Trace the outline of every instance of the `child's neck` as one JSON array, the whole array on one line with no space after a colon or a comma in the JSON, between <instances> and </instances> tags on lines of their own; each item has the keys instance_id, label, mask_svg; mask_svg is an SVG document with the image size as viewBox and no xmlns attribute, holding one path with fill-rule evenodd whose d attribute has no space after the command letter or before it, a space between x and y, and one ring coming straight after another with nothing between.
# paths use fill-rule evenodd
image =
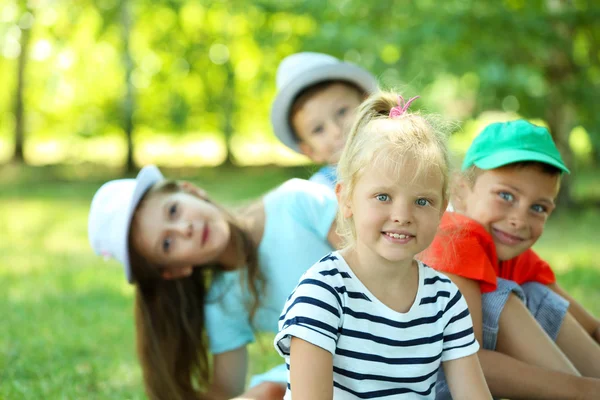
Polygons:
<instances>
[{"instance_id":1,"label":"child's neck","mask_svg":"<svg viewBox=\"0 0 600 400\"><path fill-rule=\"evenodd\" d=\"M395 311L404 313L410 309L417 295L419 278L418 263L413 259L397 262L389 262L368 249L357 246L343 250L341 254L362 284L380 301L388 307Z\"/></svg>"},{"instance_id":2,"label":"child's neck","mask_svg":"<svg viewBox=\"0 0 600 400\"><path fill-rule=\"evenodd\" d=\"M237 223L242 230L249 234L256 247L260 245L264 231L264 222L265 218L264 205L262 199L244 208L237 217ZM231 270L246 267L244 258L248 255L240 252L240 243L236 243L239 238L235 239L232 232L228 245L220 256L218 260L227 270Z\"/></svg>"},{"instance_id":3,"label":"child's neck","mask_svg":"<svg viewBox=\"0 0 600 400\"><path fill-rule=\"evenodd\" d=\"M237 218L241 227L245 229L251 236L256 246L260 245L264 231L266 214L265 216L264 204L262 199L243 208L238 214Z\"/></svg>"}]
</instances>

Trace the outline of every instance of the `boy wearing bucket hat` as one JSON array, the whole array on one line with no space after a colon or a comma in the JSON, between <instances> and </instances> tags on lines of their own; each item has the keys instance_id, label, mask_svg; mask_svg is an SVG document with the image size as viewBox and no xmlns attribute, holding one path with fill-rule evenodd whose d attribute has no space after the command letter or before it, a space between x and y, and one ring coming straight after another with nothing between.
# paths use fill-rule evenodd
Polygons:
<instances>
[{"instance_id":1,"label":"boy wearing bucket hat","mask_svg":"<svg viewBox=\"0 0 600 400\"><path fill-rule=\"evenodd\" d=\"M480 360L493 396L507 398L572 398L592 390L587 384L598 386L599 379L592 379L576 385L573 377L580 374L591 378L600 378L600 322L591 315L557 285L553 270L531 248L542 234L547 219L555 207L554 201L558 192L562 173L569 173L547 129L522 120L488 125L473 142L468 150L452 193L455 212L445 212L437 235L432 244L420 257L425 263L447 274L460 289L466 299L473 317L475 333L482 346ZM442 375L437 385L438 399L450 398L448 389Z\"/></svg>"},{"instance_id":2,"label":"boy wearing bucket hat","mask_svg":"<svg viewBox=\"0 0 600 400\"><path fill-rule=\"evenodd\" d=\"M305 155L317 164L325 164L322 168L312 176L310 180L327 185L333 189L336 181L335 165L338 161L357 108L366 97L377 90L377 82L374 76L365 70L351 63L343 62L332 56L326 54L309 52L301 52L286 57L279 65L276 78L277 94L273 102L271 112L271 121L274 132L281 142L294 151Z\"/></svg>"}]
</instances>

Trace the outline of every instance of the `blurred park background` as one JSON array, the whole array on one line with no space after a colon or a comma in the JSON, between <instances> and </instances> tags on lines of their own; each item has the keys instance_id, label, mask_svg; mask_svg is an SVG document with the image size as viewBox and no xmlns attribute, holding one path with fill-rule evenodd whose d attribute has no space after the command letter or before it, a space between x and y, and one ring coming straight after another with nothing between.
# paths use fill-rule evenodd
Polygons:
<instances>
[{"instance_id":1,"label":"blurred park background","mask_svg":"<svg viewBox=\"0 0 600 400\"><path fill-rule=\"evenodd\" d=\"M205 187L216 198L232 206L255 198L288 178L310 176L316 167L278 143L271 130L268 117L278 62L296 51L320 51L353 62L375 73L384 88L396 88L409 95L422 95L415 106L457 122L451 145L458 161L477 132L487 123L523 117L548 126L573 173L563 183L559 207L536 249L554 265L560 284L600 317L600 256L597 228L600 222L600 3L596 0L420 0L416 1L304 0L96 0L0 0L0 292L0 399L144 399L134 348L131 288L125 283L119 265L94 257L87 241L87 212L94 191L107 179L133 175L140 166L156 162L172 177L189 179ZM279 362L266 335L254 346L251 369L256 373Z\"/></svg>"}]
</instances>

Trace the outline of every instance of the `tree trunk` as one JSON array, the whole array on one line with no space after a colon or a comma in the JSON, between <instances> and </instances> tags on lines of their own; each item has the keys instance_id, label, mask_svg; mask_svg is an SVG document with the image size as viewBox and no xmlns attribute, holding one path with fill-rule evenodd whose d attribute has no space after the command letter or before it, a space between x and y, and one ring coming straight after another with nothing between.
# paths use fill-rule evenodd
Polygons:
<instances>
[{"instance_id":1,"label":"tree trunk","mask_svg":"<svg viewBox=\"0 0 600 400\"><path fill-rule=\"evenodd\" d=\"M546 119L557 147L560 152L564 162L572 172L574 168L573 159L573 154L569 145L569 137L570 133L575 126L575 120L574 113L570 107L560 100L567 97L555 97L558 95L552 95ZM563 174L561 181L561 188L558 197L557 202L561 207L570 208L576 206L571 194L571 175L567 174Z\"/></svg>"},{"instance_id":2,"label":"tree trunk","mask_svg":"<svg viewBox=\"0 0 600 400\"><path fill-rule=\"evenodd\" d=\"M127 147L126 172L131 172L135 171L133 135L134 126L133 117L134 104L135 100L134 97L135 93L131 78L133 67L133 62L130 52L129 43L132 21L130 8L131 6L129 1L125 0L121 6L122 29L123 51L123 59L125 70L126 93L123 102L123 129L126 135Z\"/></svg>"},{"instance_id":3,"label":"tree trunk","mask_svg":"<svg viewBox=\"0 0 600 400\"><path fill-rule=\"evenodd\" d=\"M227 76L223 93L223 97L222 128L225 138L227 157L224 164L229 166L234 164L235 158L231 150L231 139L234 133L235 97L235 74L231 60L228 60L223 66L225 67Z\"/></svg>"},{"instance_id":4,"label":"tree trunk","mask_svg":"<svg viewBox=\"0 0 600 400\"><path fill-rule=\"evenodd\" d=\"M546 118L552 135L565 163L573 173L575 166L573 162L574 158L569 143L570 133L575 126L576 117L570 94L568 89L570 80L575 79L576 64L573 59L573 39L575 32L573 21L557 20L550 25L560 40L557 40L555 47L551 49L551 56L545 68L545 73L549 88L547 113ZM564 208L571 208L575 206L571 193L572 176L568 174L563 174L561 182L561 188L556 202ZM573 5L570 1L561 0L557 1L547 0L547 8L558 15L572 9Z\"/></svg>"},{"instance_id":5,"label":"tree trunk","mask_svg":"<svg viewBox=\"0 0 600 400\"><path fill-rule=\"evenodd\" d=\"M596 119L591 123L585 126L584 127L588 133L591 144L591 169L597 169L600 165L600 118L596 117Z\"/></svg>"},{"instance_id":6,"label":"tree trunk","mask_svg":"<svg viewBox=\"0 0 600 400\"><path fill-rule=\"evenodd\" d=\"M28 56L29 45L30 41L31 27L21 30L21 48L17 65L17 82L14 107L15 119L15 149L12 160L13 162L21 164L25 162L23 149L24 145L25 124L24 107L24 91L26 86L25 77L25 72Z\"/></svg>"}]
</instances>

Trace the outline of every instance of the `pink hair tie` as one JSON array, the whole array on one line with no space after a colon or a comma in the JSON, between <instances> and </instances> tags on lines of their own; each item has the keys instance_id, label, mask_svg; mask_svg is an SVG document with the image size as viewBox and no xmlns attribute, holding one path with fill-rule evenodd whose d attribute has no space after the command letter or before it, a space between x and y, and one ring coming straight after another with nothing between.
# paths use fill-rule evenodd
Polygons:
<instances>
[{"instance_id":1,"label":"pink hair tie","mask_svg":"<svg viewBox=\"0 0 600 400\"><path fill-rule=\"evenodd\" d=\"M421 96L416 96L412 98L405 102L402 96L400 94L398 97L398 105L394 107L390 110L389 117L392 118L396 118L401 116L405 113L412 102L420 97Z\"/></svg>"}]
</instances>

